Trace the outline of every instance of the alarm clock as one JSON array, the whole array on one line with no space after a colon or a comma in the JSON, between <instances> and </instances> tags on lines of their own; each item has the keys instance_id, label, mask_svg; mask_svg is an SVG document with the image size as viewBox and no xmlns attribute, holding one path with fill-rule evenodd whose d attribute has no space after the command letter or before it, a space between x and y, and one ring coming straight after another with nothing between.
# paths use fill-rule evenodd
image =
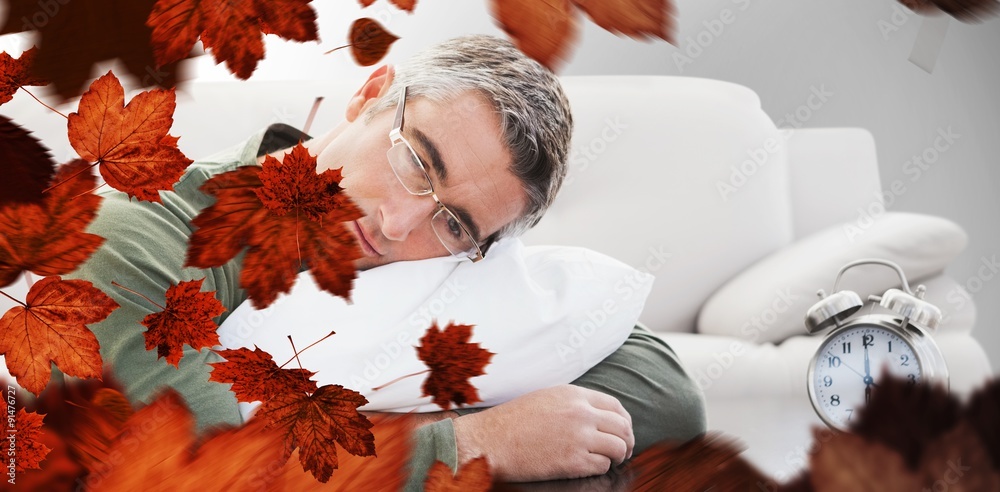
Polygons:
<instances>
[{"instance_id":1,"label":"alarm clock","mask_svg":"<svg viewBox=\"0 0 1000 492\"><path fill-rule=\"evenodd\" d=\"M806 329L812 334L832 329L824 338L808 367L807 386L811 403L820 418L829 426L838 430L846 430L877 389L880 381L887 377L903 379L909 384L941 384L948 389L948 370L940 350L930 335L942 318L940 309L923 299L925 287L920 285L912 292L903 271L895 262L879 259L862 259L844 265L837 274L831 295L827 296L822 289L817 292L820 300L808 310L805 320ZM865 304L855 292L847 290L838 291L838 284L845 271L861 265L883 265L895 270L901 281L901 289L892 288L880 295L868 295L871 308L867 314L857 314ZM874 313L875 303L893 314Z\"/></svg>"}]
</instances>

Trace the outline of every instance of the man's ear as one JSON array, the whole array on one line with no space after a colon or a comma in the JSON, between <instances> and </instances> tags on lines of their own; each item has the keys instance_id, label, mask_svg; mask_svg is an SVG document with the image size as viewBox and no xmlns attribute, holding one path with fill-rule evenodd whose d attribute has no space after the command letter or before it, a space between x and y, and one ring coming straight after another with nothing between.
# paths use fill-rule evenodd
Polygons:
<instances>
[{"instance_id":1,"label":"man's ear","mask_svg":"<svg viewBox=\"0 0 1000 492\"><path fill-rule=\"evenodd\" d=\"M352 122L380 98L388 92L394 78L394 67L391 65L383 65L372 73L363 85L350 100L347 106L345 117L347 121Z\"/></svg>"}]
</instances>

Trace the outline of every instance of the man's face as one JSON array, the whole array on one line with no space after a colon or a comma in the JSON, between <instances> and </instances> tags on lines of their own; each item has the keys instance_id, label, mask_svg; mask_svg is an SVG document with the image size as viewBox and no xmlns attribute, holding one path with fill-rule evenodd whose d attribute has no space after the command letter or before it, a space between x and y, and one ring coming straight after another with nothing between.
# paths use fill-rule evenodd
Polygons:
<instances>
[{"instance_id":1,"label":"man's face","mask_svg":"<svg viewBox=\"0 0 1000 492\"><path fill-rule=\"evenodd\" d=\"M402 134L411 145L424 165L440 200L460 217L462 208L471 220L464 222L476 240L480 242L519 216L528 202L520 181L510 170L511 159L501 137L498 119L489 104L473 93L464 93L449 101L438 103L421 98L409 98L406 103ZM365 215L355 223L347 224L355 233L365 256L355 262L360 270L397 261L416 260L450 255L432 230L431 218L438 208L432 197L411 195L396 178L386 156L391 144L388 134L393 124L394 110L380 112L367 124L363 115L348 124L318 155L318 171L342 166L343 177L341 185ZM439 170L443 167L446 173L443 177Z\"/></svg>"}]
</instances>

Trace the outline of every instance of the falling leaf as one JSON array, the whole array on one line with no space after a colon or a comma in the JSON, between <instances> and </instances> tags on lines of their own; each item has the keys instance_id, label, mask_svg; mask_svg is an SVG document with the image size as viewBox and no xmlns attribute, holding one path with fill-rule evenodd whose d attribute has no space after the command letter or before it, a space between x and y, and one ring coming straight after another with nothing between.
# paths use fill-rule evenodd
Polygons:
<instances>
[{"instance_id":1,"label":"falling leaf","mask_svg":"<svg viewBox=\"0 0 1000 492\"><path fill-rule=\"evenodd\" d=\"M268 428L278 429L284 437L284 458L290 457L293 450L299 448L299 459L304 469L311 472L321 482L327 482L338 465L338 460L335 442L352 454L360 456L375 455L374 436L370 430L373 424L356 409L368 403L361 394L338 385L324 385L311 394L286 392L277 394L261 405L254 417L264 421Z\"/></svg>"},{"instance_id":2,"label":"falling leaf","mask_svg":"<svg viewBox=\"0 0 1000 492\"><path fill-rule=\"evenodd\" d=\"M32 47L22 53L18 59L13 58L5 52L0 52L0 105L10 101L18 88L25 86L35 86L48 85L48 81L34 75L30 69L37 54L37 47Z\"/></svg>"},{"instance_id":3,"label":"falling leaf","mask_svg":"<svg viewBox=\"0 0 1000 492\"><path fill-rule=\"evenodd\" d=\"M50 450L42 441L42 430L43 416L33 412L27 412L22 408L18 408L15 412L8 408L7 395L0 399L0 410L7 425L5 425L2 439L5 450L13 448L17 455L4 459L4 465L13 464L15 473L19 473L29 469L39 469L41 461L45 460ZM14 415L12 423L10 420L10 415ZM4 456L11 456L5 452Z\"/></svg>"},{"instance_id":4,"label":"falling leaf","mask_svg":"<svg viewBox=\"0 0 1000 492\"><path fill-rule=\"evenodd\" d=\"M144 24L156 0L94 0L78 1L56 0L41 2L37 0L7 0L8 14L0 34L37 30L40 34L39 49L31 71L32 76L51 81L57 92L65 100L81 94L92 73L94 65L104 61L117 59L142 87L174 87L183 76L177 63L157 64L154 60L151 44L151 29Z\"/></svg>"},{"instance_id":5,"label":"falling leaf","mask_svg":"<svg viewBox=\"0 0 1000 492\"><path fill-rule=\"evenodd\" d=\"M55 164L48 149L27 131L0 114L0 160L4 167L3 178L0 182L0 206L10 203L38 203L42 201L42 192L48 185L55 171ZM5 55L0 52L0 57Z\"/></svg>"},{"instance_id":6,"label":"falling leaf","mask_svg":"<svg viewBox=\"0 0 1000 492\"><path fill-rule=\"evenodd\" d=\"M904 5L914 11L926 15L931 15L941 12L947 13L958 20L969 23L980 22L997 14L1000 7L995 0L898 0Z\"/></svg>"},{"instance_id":7,"label":"falling leaf","mask_svg":"<svg viewBox=\"0 0 1000 492\"><path fill-rule=\"evenodd\" d=\"M452 401L458 406L481 401L475 387L469 382L470 378L485 374L484 368L490 361L494 354L483 348L477 343L468 343L472 333L472 325L448 324L443 331L439 329L435 321L420 340L421 345L417 347L418 356L430 369L430 373L422 386L423 396L433 396L433 402L445 410L449 409Z\"/></svg>"},{"instance_id":8,"label":"falling leaf","mask_svg":"<svg viewBox=\"0 0 1000 492\"><path fill-rule=\"evenodd\" d=\"M966 411L966 418L982 441L992 458L993 469L1000 470L1000 420L995 417L1000 414L1000 378L995 378L973 394L970 399Z\"/></svg>"},{"instance_id":9,"label":"falling leaf","mask_svg":"<svg viewBox=\"0 0 1000 492\"><path fill-rule=\"evenodd\" d=\"M428 472L424 488L425 492L487 492L491 489L492 481L488 462L485 457L478 457L460 466L457 473L453 477L451 467L440 461L436 461Z\"/></svg>"},{"instance_id":10,"label":"falling leaf","mask_svg":"<svg viewBox=\"0 0 1000 492\"><path fill-rule=\"evenodd\" d=\"M683 443L667 441L656 443L632 459L627 468L633 473L631 490L638 492L667 490L676 491L733 490L756 490L757 483L766 483L766 478L740 456L741 449L734 440L717 433L710 433Z\"/></svg>"},{"instance_id":11,"label":"falling leaf","mask_svg":"<svg viewBox=\"0 0 1000 492\"><path fill-rule=\"evenodd\" d=\"M163 311L147 315L141 323L149 329L144 334L146 350L158 349L158 357L165 357L168 363L177 367L183 354L183 345L186 344L198 350L204 347L210 347L220 344L217 332L218 326L214 318L225 312L225 307L215 298L215 292L200 292L204 278L198 280L184 281L169 287L166 293L166 305Z\"/></svg>"},{"instance_id":12,"label":"falling leaf","mask_svg":"<svg viewBox=\"0 0 1000 492\"><path fill-rule=\"evenodd\" d=\"M105 240L99 236L83 232L94 218L102 199L92 193L97 181L89 170L90 164L80 159L59 167L51 182L59 184L43 195L41 204L10 204L0 207L0 287L8 285L16 280L22 271L30 271L43 276L68 274L89 258Z\"/></svg>"},{"instance_id":13,"label":"falling leaf","mask_svg":"<svg viewBox=\"0 0 1000 492\"><path fill-rule=\"evenodd\" d=\"M76 457L77 462L87 470L93 473L101 471L111 460L108 454L115 439L121 431L125 423L134 412L121 393L107 388L101 389L114 393L114 396L104 394L74 409L71 420L71 431L64 434L68 446Z\"/></svg>"},{"instance_id":14,"label":"falling leaf","mask_svg":"<svg viewBox=\"0 0 1000 492\"><path fill-rule=\"evenodd\" d=\"M491 0L493 16L519 49L527 55L553 71L567 58L571 47L575 44L578 33L577 13L569 0Z\"/></svg>"},{"instance_id":15,"label":"falling leaf","mask_svg":"<svg viewBox=\"0 0 1000 492\"><path fill-rule=\"evenodd\" d=\"M21 386L35 394L40 393L48 383L51 372L51 363L55 363L64 374L84 378L100 378L102 366L98 340L86 325L102 321L117 307L117 303L85 280L63 280L55 275L35 283L28 292L24 306L16 306L7 311L0 320L0 354L5 355L7 368Z\"/></svg>"},{"instance_id":16,"label":"falling leaf","mask_svg":"<svg viewBox=\"0 0 1000 492\"><path fill-rule=\"evenodd\" d=\"M840 433L828 438L811 457L811 472L812 484L817 492L834 491L880 492L889 491L920 490L921 480L907 468L901 455L888 447L878 442L867 440L863 437L846 433Z\"/></svg>"},{"instance_id":17,"label":"falling leaf","mask_svg":"<svg viewBox=\"0 0 1000 492\"><path fill-rule=\"evenodd\" d=\"M390 2L398 8L412 13L414 11L417 0L390 0Z\"/></svg>"},{"instance_id":18,"label":"falling leaf","mask_svg":"<svg viewBox=\"0 0 1000 492\"><path fill-rule=\"evenodd\" d=\"M105 463L87 478L87 488L101 490L203 490L207 487L211 490L267 490L270 482L276 475L270 471L279 469L284 459L281 455L280 436L262 430L260 424L252 421L240 428L216 431L196 446L193 417L180 396L174 390L167 390L148 405L131 416L111 445L107 455L119 458Z\"/></svg>"},{"instance_id":19,"label":"falling leaf","mask_svg":"<svg viewBox=\"0 0 1000 492\"><path fill-rule=\"evenodd\" d=\"M393 43L399 38L386 30L375 20L368 18L361 18L353 22L350 31L350 43L352 55L360 66L369 66L375 64L383 58Z\"/></svg>"},{"instance_id":20,"label":"falling leaf","mask_svg":"<svg viewBox=\"0 0 1000 492\"><path fill-rule=\"evenodd\" d=\"M350 453L338 456L338 469L333 473L329 482L321 483L311 474L303 470L297 458L298 450L292 453L292 459L288 461L281 471L281 477L275 482L285 489L300 492L320 491L333 492L347 492L377 490L403 490L408 477L410 456L412 445L412 432L421 420L409 414L377 414L369 418L373 425L372 430L375 440L377 455L365 456L357 456Z\"/></svg>"},{"instance_id":21,"label":"falling leaf","mask_svg":"<svg viewBox=\"0 0 1000 492\"><path fill-rule=\"evenodd\" d=\"M219 350L215 352L225 358L224 362L209 363L213 367L209 381L232 384L231 390L241 402L267 401L279 393L311 393L317 390L316 382L309 379L316 373L303 369L281 369L273 360L271 355L255 346L253 352L246 348Z\"/></svg>"},{"instance_id":22,"label":"falling leaf","mask_svg":"<svg viewBox=\"0 0 1000 492\"><path fill-rule=\"evenodd\" d=\"M255 70L258 62L264 58L263 33L275 34L286 39L303 42L318 40L315 12L309 4L311 0L278 0L274 1L238 0L223 2L207 0L158 0L148 18L147 24L152 27L152 44L158 64L166 64L182 59L193 47L200 36L205 48L211 52L217 63L225 63L232 73L244 80L249 78Z\"/></svg>"},{"instance_id":23,"label":"falling leaf","mask_svg":"<svg viewBox=\"0 0 1000 492\"><path fill-rule=\"evenodd\" d=\"M967 421L962 421L955 428L944 434L925 449L919 468L923 482L921 490L940 490L944 484L948 490L965 491L1000 491L1000 470L995 469L989 453L984 446L974 427Z\"/></svg>"},{"instance_id":24,"label":"falling leaf","mask_svg":"<svg viewBox=\"0 0 1000 492\"><path fill-rule=\"evenodd\" d=\"M316 158L299 144L280 161L268 155L262 168L245 167L215 176L202 185L203 191L218 200L202 211L191 223L197 228L191 237L185 265L201 268L217 267L229 261L247 247L239 282L254 306L260 308L270 305L280 293L289 292L300 270L310 269L320 289L348 299L355 274L354 261L362 256L359 246L345 224L361 217L361 213L339 186L341 176L339 168L316 174Z\"/></svg>"},{"instance_id":25,"label":"falling leaf","mask_svg":"<svg viewBox=\"0 0 1000 492\"><path fill-rule=\"evenodd\" d=\"M159 190L171 190L192 161L183 155L177 147L177 138L167 134L173 122L173 115L176 104L174 90L153 90L139 93L125 106L124 91L118 79L110 71L95 81L81 99L78 112L70 114L68 123L70 143L83 159L100 163L100 172L109 186L144 200L160 202Z\"/></svg>"},{"instance_id":26,"label":"falling leaf","mask_svg":"<svg viewBox=\"0 0 1000 492\"><path fill-rule=\"evenodd\" d=\"M619 33L635 38L656 37L674 44L673 34L675 30L675 8L672 0L570 0L578 7L586 13L594 22L607 31L614 33Z\"/></svg>"}]
</instances>

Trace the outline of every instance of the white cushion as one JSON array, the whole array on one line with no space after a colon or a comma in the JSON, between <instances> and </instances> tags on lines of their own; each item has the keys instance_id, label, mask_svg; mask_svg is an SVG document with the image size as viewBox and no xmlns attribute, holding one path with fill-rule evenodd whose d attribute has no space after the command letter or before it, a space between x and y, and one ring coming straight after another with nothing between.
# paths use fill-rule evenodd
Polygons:
<instances>
[{"instance_id":1,"label":"white cushion","mask_svg":"<svg viewBox=\"0 0 1000 492\"><path fill-rule=\"evenodd\" d=\"M257 311L247 302L238 307L219 329L221 345L228 348L257 346L271 354L279 365L293 356L287 335L291 334L300 350L333 330L337 334L299 355L304 368L318 372L314 378L320 385L340 384L365 394L370 403L363 409L375 411L435 411L441 409L420 394L425 375L406 378L376 392L371 389L402 376L426 370L426 365L418 359L414 348L434 320L441 329L450 322L475 325L471 341L495 353L484 374L470 379L484 401L473 406L492 406L534 390L574 380L618 348L630 334L652 286L652 277L602 254L576 247L525 247L517 239L498 241L480 263L441 258L388 264L358 273L352 293L352 304L319 290L308 272L301 273L292 291L267 309ZM627 295L614 288L627 281L633 286ZM242 409L246 415L255 405L243 405Z\"/></svg>"},{"instance_id":2,"label":"white cushion","mask_svg":"<svg viewBox=\"0 0 1000 492\"><path fill-rule=\"evenodd\" d=\"M641 321L655 331L693 331L697 312L704 300L729 278L772 251L791 242L792 235L788 175L781 138L769 117L761 110L759 98L748 88L728 82L686 77L569 77L562 79L573 110L575 127L566 182L544 219L523 237L526 244L565 244L585 246L617 258L640 270L652 272L658 278Z\"/></svg>"},{"instance_id":3,"label":"white cushion","mask_svg":"<svg viewBox=\"0 0 1000 492\"><path fill-rule=\"evenodd\" d=\"M893 261L900 265L911 282L940 272L964 249L968 237L957 224L939 217L906 213L886 213L861 230L855 222L837 225L816 233L770 255L731 280L707 300L698 317L698 332L727 335L751 341L781 341L791 336L806 333L803 320L806 312L818 300L814 293L821 288L830 293L837 273L845 263L864 258L880 258ZM879 266L861 266L847 272L838 288L854 290L865 300L869 294L881 294L886 290L899 284L895 271Z\"/></svg>"}]
</instances>

